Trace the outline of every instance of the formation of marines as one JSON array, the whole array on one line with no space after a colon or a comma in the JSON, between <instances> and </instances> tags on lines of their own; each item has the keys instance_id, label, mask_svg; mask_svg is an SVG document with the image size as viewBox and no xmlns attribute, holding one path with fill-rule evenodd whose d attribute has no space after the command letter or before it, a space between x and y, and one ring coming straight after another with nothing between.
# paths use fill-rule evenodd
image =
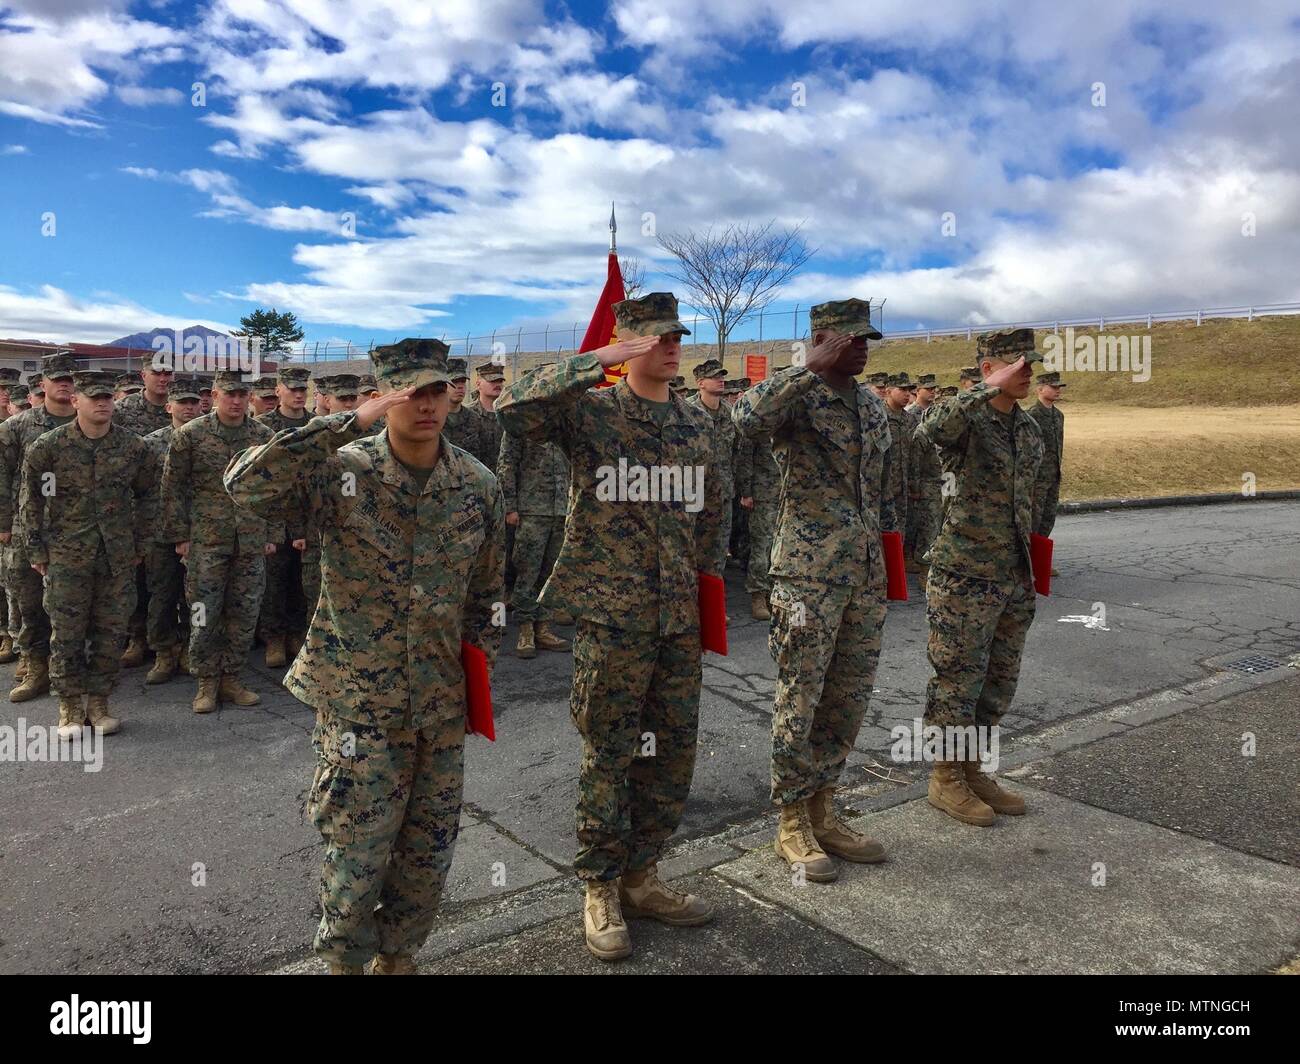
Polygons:
<instances>
[{"instance_id":1,"label":"formation of marines","mask_svg":"<svg viewBox=\"0 0 1300 1064\"><path fill-rule=\"evenodd\" d=\"M616 304L616 341L606 348L535 367L509 384L495 360L469 367L438 340L410 339L372 352L374 374L315 377L301 364L252 380L225 370L206 381L147 366L137 379L78 369L69 355L49 355L34 380L0 369L0 552L6 595L0 660L20 659L13 701L56 693L61 736L89 725L109 735L121 725L107 704L119 671L155 655L146 682L164 683L183 670L196 678L195 713L259 702L240 674L258 637L270 667L289 667L284 686L315 711L317 765L306 806L325 843L317 951L336 973L408 974L434 920L459 826L466 722L466 645L495 663L507 617L518 623L517 656L529 660L538 649L573 653L572 719L581 739L575 872L583 883L586 947L604 961L630 955L629 917L693 927L713 918L712 904L662 880L657 863L685 808L695 762L702 667L697 579L740 563L754 618L770 622L769 648L778 669L772 728L771 799L779 811L774 850L810 883L836 879L837 861L881 862L885 848L840 818L834 795L870 702L887 610L883 533L900 533L909 571L925 574L930 665L925 725L994 727L1012 700L1034 600L1028 536L1053 530L1063 444L1059 375L1040 374L1034 409L1021 411L1039 355L1028 328L983 335L958 388L900 372L861 379L876 331L869 302L850 298L812 308L808 353L752 386L709 358L693 368L694 394L680 372L685 328L670 292ZM999 786L971 750L945 746L930 772L929 802L969 825L1025 812L1023 799ZM646 498L609 487L611 469L698 471L697 489ZM606 371L621 364L625 375L607 388ZM575 625L571 643L554 629Z\"/></svg>"}]
</instances>

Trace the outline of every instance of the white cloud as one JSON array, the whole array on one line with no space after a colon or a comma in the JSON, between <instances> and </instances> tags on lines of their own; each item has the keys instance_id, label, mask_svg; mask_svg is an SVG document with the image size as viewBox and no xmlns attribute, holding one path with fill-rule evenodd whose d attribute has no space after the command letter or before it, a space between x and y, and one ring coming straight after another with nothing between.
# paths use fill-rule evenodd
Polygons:
<instances>
[{"instance_id":1,"label":"white cloud","mask_svg":"<svg viewBox=\"0 0 1300 1064\"><path fill-rule=\"evenodd\" d=\"M149 106L159 104L167 104L176 105L184 102L188 97L178 89L168 87L154 88L139 86L118 86L115 90L117 97L130 106Z\"/></svg>"},{"instance_id":2,"label":"white cloud","mask_svg":"<svg viewBox=\"0 0 1300 1064\"><path fill-rule=\"evenodd\" d=\"M155 168L121 167L123 172L146 179L184 184L210 196L212 207L199 213L201 217L242 220L265 228L283 231L312 231L343 235L343 214L308 206L292 207L281 205L266 207L257 205L239 193L236 180L224 172L194 168L176 173L160 171Z\"/></svg>"},{"instance_id":3,"label":"white cloud","mask_svg":"<svg viewBox=\"0 0 1300 1064\"><path fill-rule=\"evenodd\" d=\"M29 150L25 145L15 144L0 146L0 155L8 156L29 154Z\"/></svg>"},{"instance_id":4,"label":"white cloud","mask_svg":"<svg viewBox=\"0 0 1300 1064\"><path fill-rule=\"evenodd\" d=\"M53 285L43 285L35 292L23 292L12 287L0 285L0 320L9 336L21 338L38 338L56 342L104 343L131 333L159 327L180 328L196 324L192 318L181 319L145 308L129 300L104 297L94 300L82 299ZM196 322L217 330L228 331L231 326L213 321Z\"/></svg>"}]
</instances>

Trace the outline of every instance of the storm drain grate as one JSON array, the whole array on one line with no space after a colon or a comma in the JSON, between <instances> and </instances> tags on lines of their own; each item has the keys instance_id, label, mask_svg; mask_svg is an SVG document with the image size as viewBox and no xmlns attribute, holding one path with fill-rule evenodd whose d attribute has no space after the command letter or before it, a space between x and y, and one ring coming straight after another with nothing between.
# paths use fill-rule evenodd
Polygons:
<instances>
[{"instance_id":1,"label":"storm drain grate","mask_svg":"<svg viewBox=\"0 0 1300 1064\"><path fill-rule=\"evenodd\" d=\"M1251 655L1229 663L1226 667L1248 673L1260 673L1281 667L1283 663L1271 658L1259 655Z\"/></svg>"}]
</instances>

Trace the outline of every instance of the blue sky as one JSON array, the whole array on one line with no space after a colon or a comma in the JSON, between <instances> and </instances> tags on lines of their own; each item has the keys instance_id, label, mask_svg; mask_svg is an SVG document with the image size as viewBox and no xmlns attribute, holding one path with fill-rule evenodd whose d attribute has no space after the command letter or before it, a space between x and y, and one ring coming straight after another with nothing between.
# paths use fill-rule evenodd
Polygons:
<instances>
[{"instance_id":1,"label":"blue sky","mask_svg":"<svg viewBox=\"0 0 1300 1064\"><path fill-rule=\"evenodd\" d=\"M801 224L818 253L782 295L782 307L851 295L888 301L887 325L898 328L1299 300L1293 255L1300 229L1297 27L1285 5L1098 1L1077 12L1055 4L959 3L618 0L610 5L514 0L324 2L303 0L219 0L201 5L163 0L0 0L0 335L100 342L154 325L232 325L257 305L295 311L313 342L524 331L586 319L602 282L609 201L618 204L620 249L645 263L652 288L672 288L664 255L641 225L648 213L660 232L741 221ZM493 84L504 85L505 106L493 106ZM203 83L203 106L192 106L193 83Z\"/></svg>"}]
</instances>

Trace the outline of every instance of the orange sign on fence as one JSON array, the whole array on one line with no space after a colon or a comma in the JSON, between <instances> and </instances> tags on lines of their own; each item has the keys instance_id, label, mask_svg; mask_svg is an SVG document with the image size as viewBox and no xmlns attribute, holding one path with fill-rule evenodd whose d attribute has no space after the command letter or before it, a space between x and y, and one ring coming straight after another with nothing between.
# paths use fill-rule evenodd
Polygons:
<instances>
[{"instance_id":1,"label":"orange sign on fence","mask_svg":"<svg viewBox=\"0 0 1300 1064\"><path fill-rule=\"evenodd\" d=\"M757 354L746 354L743 359L744 367L743 375L749 379L753 385L767 377L768 356Z\"/></svg>"}]
</instances>

